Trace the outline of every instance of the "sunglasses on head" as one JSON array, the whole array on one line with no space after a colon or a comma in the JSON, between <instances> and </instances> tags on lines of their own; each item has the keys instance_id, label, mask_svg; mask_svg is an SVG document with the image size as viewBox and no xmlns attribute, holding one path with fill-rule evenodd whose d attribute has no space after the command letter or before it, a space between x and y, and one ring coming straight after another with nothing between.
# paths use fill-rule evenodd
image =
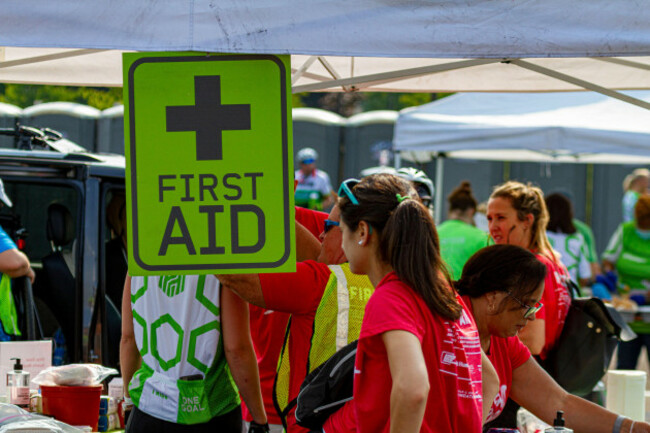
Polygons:
<instances>
[{"instance_id":1,"label":"sunglasses on head","mask_svg":"<svg viewBox=\"0 0 650 433\"><path fill-rule=\"evenodd\" d=\"M527 319L533 315L543 307L543 303L538 301L539 302L536 302L534 306L530 306L524 303L509 292L506 292L508 296L515 300L516 302L520 304L521 308L526 310L523 317Z\"/></svg>"},{"instance_id":2,"label":"sunglasses on head","mask_svg":"<svg viewBox=\"0 0 650 433\"><path fill-rule=\"evenodd\" d=\"M339 196L345 195L351 202L351 203L355 205L359 205L357 198L353 195L352 189L361 181L357 179L351 178L342 182L342 183L338 191Z\"/></svg>"},{"instance_id":3,"label":"sunglasses on head","mask_svg":"<svg viewBox=\"0 0 650 433\"><path fill-rule=\"evenodd\" d=\"M334 221L327 219L325 220L324 221L324 226L323 233L327 233L330 229L336 226L338 226L341 224L337 221Z\"/></svg>"}]
</instances>

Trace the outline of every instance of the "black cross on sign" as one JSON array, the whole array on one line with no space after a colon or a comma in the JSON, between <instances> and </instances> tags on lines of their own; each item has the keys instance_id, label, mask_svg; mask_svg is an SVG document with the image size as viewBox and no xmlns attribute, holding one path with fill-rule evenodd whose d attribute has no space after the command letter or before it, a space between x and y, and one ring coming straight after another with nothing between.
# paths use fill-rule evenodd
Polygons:
<instances>
[{"instance_id":1,"label":"black cross on sign","mask_svg":"<svg viewBox=\"0 0 650 433\"><path fill-rule=\"evenodd\" d=\"M251 123L250 104L235 104L221 105L220 76L195 76L195 106L166 106L166 132L173 132L196 131L196 160L222 160L222 130L251 130Z\"/></svg>"}]
</instances>

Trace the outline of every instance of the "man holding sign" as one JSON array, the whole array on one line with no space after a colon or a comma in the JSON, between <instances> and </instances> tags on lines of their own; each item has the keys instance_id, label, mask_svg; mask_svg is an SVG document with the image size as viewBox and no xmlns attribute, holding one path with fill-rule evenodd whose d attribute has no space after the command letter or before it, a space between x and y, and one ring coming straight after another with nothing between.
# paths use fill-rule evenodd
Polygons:
<instances>
[{"instance_id":1,"label":"man holding sign","mask_svg":"<svg viewBox=\"0 0 650 433\"><path fill-rule=\"evenodd\" d=\"M291 143L289 56L260 55L208 55L192 53L130 53L124 55L127 176L127 195L129 206L129 275L125 288L132 295L123 297L123 339L121 349L124 381L131 382L128 389L136 408L126 431L238 431L242 423L237 387L253 416L252 431L268 431L262 403L255 354L251 345L246 304L209 274L236 272L290 272L295 270L293 215Z\"/></svg>"}]
</instances>

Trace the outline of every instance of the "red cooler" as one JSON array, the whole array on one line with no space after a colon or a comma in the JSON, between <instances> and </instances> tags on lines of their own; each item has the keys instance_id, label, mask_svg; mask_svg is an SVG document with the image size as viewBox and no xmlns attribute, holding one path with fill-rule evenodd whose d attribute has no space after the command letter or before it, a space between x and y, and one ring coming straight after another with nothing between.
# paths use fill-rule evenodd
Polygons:
<instances>
[{"instance_id":1,"label":"red cooler","mask_svg":"<svg viewBox=\"0 0 650 433\"><path fill-rule=\"evenodd\" d=\"M102 384L91 386L47 386L41 385L42 402L44 414L53 416L60 421L75 426L89 426L96 432L99 416L100 399L103 388Z\"/></svg>"}]
</instances>

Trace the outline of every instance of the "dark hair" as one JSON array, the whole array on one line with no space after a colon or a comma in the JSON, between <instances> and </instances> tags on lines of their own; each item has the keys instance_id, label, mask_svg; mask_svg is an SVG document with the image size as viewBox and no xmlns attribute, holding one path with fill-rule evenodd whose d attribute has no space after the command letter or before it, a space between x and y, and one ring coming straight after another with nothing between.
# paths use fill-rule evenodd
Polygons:
<instances>
[{"instance_id":1,"label":"dark hair","mask_svg":"<svg viewBox=\"0 0 650 433\"><path fill-rule=\"evenodd\" d=\"M462 295L466 295L472 298L477 298L494 291L508 292L517 299L522 299L534 292L546 276L547 269L545 265L537 259L535 255L529 251L518 246L502 244L485 247L478 251L468 260L464 266L461 278L454 284L457 291Z\"/></svg>"},{"instance_id":2,"label":"dark hair","mask_svg":"<svg viewBox=\"0 0 650 433\"><path fill-rule=\"evenodd\" d=\"M555 193L549 195L545 198L546 204L549 214L549 222L547 226L547 230L558 233L572 234L576 232L576 229L572 221L573 217L573 211L571 202L562 194Z\"/></svg>"},{"instance_id":3,"label":"dark hair","mask_svg":"<svg viewBox=\"0 0 650 433\"><path fill-rule=\"evenodd\" d=\"M416 292L421 296L431 311L448 319L456 320L461 317L462 309L450 287L449 277L444 267L439 251L439 241L435 225L429 211L419 200L411 183L397 176L388 174L379 174L366 177L352 188L352 192L358 201L358 205L353 204L345 194L341 196L338 203L341 213L341 218L351 230L356 230L361 221L366 221L378 235L380 260L390 264L398 276ZM404 199L407 195L411 199Z\"/></svg>"},{"instance_id":4,"label":"dark hair","mask_svg":"<svg viewBox=\"0 0 650 433\"><path fill-rule=\"evenodd\" d=\"M449 195L447 198L450 211L456 210L465 211L468 209L477 209L477 201L473 195L471 185L469 181L465 180L460 183Z\"/></svg>"}]
</instances>

